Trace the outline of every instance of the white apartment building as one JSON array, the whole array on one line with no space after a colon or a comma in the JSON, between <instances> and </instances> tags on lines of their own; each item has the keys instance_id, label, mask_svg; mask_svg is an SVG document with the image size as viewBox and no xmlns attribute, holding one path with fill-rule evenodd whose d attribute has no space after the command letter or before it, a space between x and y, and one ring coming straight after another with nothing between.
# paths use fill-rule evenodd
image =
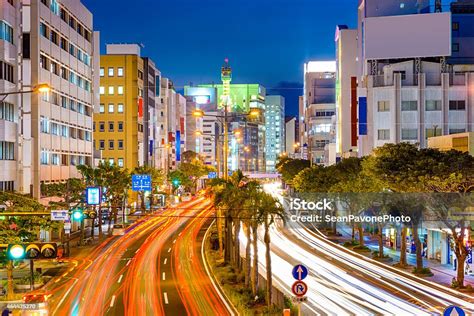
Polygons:
<instances>
[{"instance_id":1,"label":"white apartment building","mask_svg":"<svg viewBox=\"0 0 474 316\"><path fill-rule=\"evenodd\" d=\"M304 64L304 90L303 101L300 105L300 131L302 138L300 141L303 147L303 158L309 159L314 163L321 164L325 162L325 149L326 145L335 141L333 132L331 134L332 118L336 114L335 97L335 85L336 61L312 61Z\"/></svg>"},{"instance_id":2,"label":"white apartment building","mask_svg":"<svg viewBox=\"0 0 474 316\"><path fill-rule=\"evenodd\" d=\"M75 165L92 163L93 147L92 143L93 113L99 102L98 86L100 77L94 73L99 63L99 35L93 32L93 22L92 15L80 1L64 0L33 0L29 1L0 1L0 22L2 31L0 38L0 60L2 72L0 79L0 92L26 91L20 95L10 95L1 103L2 113L0 120L0 142L2 150L0 156L0 189L16 190L22 193L29 193L38 199L41 195L41 184L61 181L79 176ZM48 94L28 93L40 84L48 84L51 89Z\"/></svg>"},{"instance_id":3,"label":"white apartment building","mask_svg":"<svg viewBox=\"0 0 474 316\"><path fill-rule=\"evenodd\" d=\"M266 149L265 153L266 167L266 172L274 172L277 159L282 153L286 151L285 134L285 99L283 96L275 95L270 95L265 97L265 143Z\"/></svg>"},{"instance_id":4,"label":"white apartment building","mask_svg":"<svg viewBox=\"0 0 474 316\"><path fill-rule=\"evenodd\" d=\"M157 139L159 143L155 149L157 150L158 162L157 167L163 170L175 170L180 161L182 153L186 150L186 98L180 94L176 92L172 81L167 78L161 77L161 84L160 95L156 99L157 125L158 128Z\"/></svg>"},{"instance_id":5,"label":"white apartment building","mask_svg":"<svg viewBox=\"0 0 474 316\"><path fill-rule=\"evenodd\" d=\"M335 87L336 96L335 100L336 104L336 159L357 155L357 30L353 30L344 25L338 25L336 28L335 40L336 48L336 89Z\"/></svg>"}]
</instances>

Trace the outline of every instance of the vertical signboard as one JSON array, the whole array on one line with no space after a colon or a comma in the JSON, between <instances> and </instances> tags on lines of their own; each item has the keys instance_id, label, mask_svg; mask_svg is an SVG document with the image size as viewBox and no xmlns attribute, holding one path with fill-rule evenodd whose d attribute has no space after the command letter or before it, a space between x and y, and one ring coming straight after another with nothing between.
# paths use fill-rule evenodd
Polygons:
<instances>
[{"instance_id":1,"label":"vertical signboard","mask_svg":"<svg viewBox=\"0 0 474 316\"><path fill-rule=\"evenodd\" d=\"M359 135L367 135L367 98L365 97L359 97Z\"/></svg>"},{"instance_id":2,"label":"vertical signboard","mask_svg":"<svg viewBox=\"0 0 474 316\"><path fill-rule=\"evenodd\" d=\"M176 131L176 140L175 144L176 148L176 160L177 162L181 161L181 138L180 131Z\"/></svg>"}]
</instances>

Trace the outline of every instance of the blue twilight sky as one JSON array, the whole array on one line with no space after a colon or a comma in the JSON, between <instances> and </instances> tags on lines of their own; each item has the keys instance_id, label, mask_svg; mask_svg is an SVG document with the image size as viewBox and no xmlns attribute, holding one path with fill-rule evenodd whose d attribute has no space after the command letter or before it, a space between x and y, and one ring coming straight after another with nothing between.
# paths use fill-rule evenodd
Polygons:
<instances>
[{"instance_id":1,"label":"blue twilight sky","mask_svg":"<svg viewBox=\"0 0 474 316\"><path fill-rule=\"evenodd\" d=\"M94 28L101 32L101 42L103 46L107 43L142 43L145 47L142 51L142 55L153 59L164 76L171 78L178 89L191 82L195 84L215 82L220 82L220 68L225 57L229 57L233 71L233 83L260 83L269 89L269 93L279 93L285 95L287 102L287 114L297 115L298 96L301 92L303 74L302 70L304 61L319 59L323 60L334 59L334 33L336 24L346 24L350 27L356 26L357 10L357 0L137 0L81 0L94 13Z\"/></svg>"}]
</instances>

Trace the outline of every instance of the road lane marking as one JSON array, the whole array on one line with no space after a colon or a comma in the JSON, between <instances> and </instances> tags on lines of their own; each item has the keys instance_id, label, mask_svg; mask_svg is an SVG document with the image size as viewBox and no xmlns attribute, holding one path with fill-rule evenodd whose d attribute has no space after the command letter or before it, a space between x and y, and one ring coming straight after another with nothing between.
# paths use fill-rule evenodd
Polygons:
<instances>
[{"instance_id":1,"label":"road lane marking","mask_svg":"<svg viewBox=\"0 0 474 316\"><path fill-rule=\"evenodd\" d=\"M118 280L118 283L121 283L123 276L123 274L121 274Z\"/></svg>"},{"instance_id":2,"label":"road lane marking","mask_svg":"<svg viewBox=\"0 0 474 316\"><path fill-rule=\"evenodd\" d=\"M116 297L117 296L113 295L111 300L110 307L114 307L113 306L115 302Z\"/></svg>"},{"instance_id":3,"label":"road lane marking","mask_svg":"<svg viewBox=\"0 0 474 316\"><path fill-rule=\"evenodd\" d=\"M131 259L130 258L127 262L126 266L127 266L131 263Z\"/></svg>"},{"instance_id":4,"label":"road lane marking","mask_svg":"<svg viewBox=\"0 0 474 316\"><path fill-rule=\"evenodd\" d=\"M162 279L165 280L166 278L165 272L163 272L162 275Z\"/></svg>"},{"instance_id":5,"label":"road lane marking","mask_svg":"<svg viewBox=\"0 0 474 316\"><path fill-rule=\"evenodd\" d=\"M171 246L168 250L168 253L172 252L171 251Z\"/></svg>"},{"instance_id":6,"label":"road lane marking","mask_svg":"<svg viewBox=\"0 0 474 316\"><path fill-rule=\"evenodd\" d=\"M170 303L168 301L168 297L166 292L163 293L164 297L164 301L166 305L167 304Z\"/></svg>"},{"instance_id":7,"label":"road lane marking","mask_svg":"<svg viewBox=\"0 0 474 316\"><path fill-rule=\"evenodd\" d=\"M176 238L173 242L174 245L176 242Z\"/></svg>"},{"instance_id":8,"label":"road lane marking","mask_svg":"<svg viewBox=\"0 0 474 316\"><path fill-rule=\"evenodd\" d=\"M138 248L135 252L135 254L139 252L140 250L140 248Z\"/></svg>"},{"instance_id":9,"label":"road lane marking","mask_svg":"<svg viewBox=\"0 0 474 316\"><path fill-rule=\"evenodd\" d=\"M167 262L167 258L165 258L163 263L165 266Z\"/></svg>"}]
</instances>

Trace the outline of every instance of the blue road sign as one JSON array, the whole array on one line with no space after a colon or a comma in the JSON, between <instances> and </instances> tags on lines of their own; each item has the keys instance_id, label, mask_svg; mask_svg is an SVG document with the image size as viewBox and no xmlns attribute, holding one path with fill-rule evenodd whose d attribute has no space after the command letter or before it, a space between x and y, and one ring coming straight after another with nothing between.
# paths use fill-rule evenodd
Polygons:
<instances>
[{"instance_id":1,"label":"blue road sign","mask_svg":"<svg viewBox=\"0 0 474 316\"><path fill-rule=\"evenodd\" d=\"M135 191L152 191L151 175L132 175L132 190Z\"/></svg>"},{"instance_id":2,"label":"blue road sign","mask_svg":"<svg viewBox=\"0 0 474 316\"><path fill-rule=\"evenodd\" d=\"M465 316L466 314L462 308L453 305L446 308L443 314L443 316L455 316L453 315Z\"/></svg>"},{"instance_id":3,"label":"blue road sign","mask_svg":"<svg viewBox=\"0 0 474 316\"><path fill-rule=\"evenodd\" d=\"M101 194L100 187L87 187L86 190L86 203L89 205L99 205L101 202Z\"/></svg>"},{"instance_id":4,"label":"blue road sign","mask_svg":"<svg viewBox=\"0 0 474 316\"><path fill-rule=\"evenodd\" d=\"M293 277L297 280L302 280L306 278L308 274L308 268L303 265L300 264L293 267L292 273Z\"/></svg>"},{"instance_id":5,"label":"blue road sign","mask_svg":"<svg viewBox=\"0 0 474 316\"><path fill-rule=\"evenodd\" d=\"M300 297L304 296L306 293L308 289L307 284L302 281L297 281L293 284L292 289L292 291L295 296Z\"/></svg>"},{"instance_id":6,"label":"blue road sign","mask_svg":"<svg viewBox=\"0 0 474 316\"><path fill-rule=\"evenodd\" d=\"M217 178L217 172L209 172L208 175L208 179L213 179Z\"/></svg>"}]
</instances>

